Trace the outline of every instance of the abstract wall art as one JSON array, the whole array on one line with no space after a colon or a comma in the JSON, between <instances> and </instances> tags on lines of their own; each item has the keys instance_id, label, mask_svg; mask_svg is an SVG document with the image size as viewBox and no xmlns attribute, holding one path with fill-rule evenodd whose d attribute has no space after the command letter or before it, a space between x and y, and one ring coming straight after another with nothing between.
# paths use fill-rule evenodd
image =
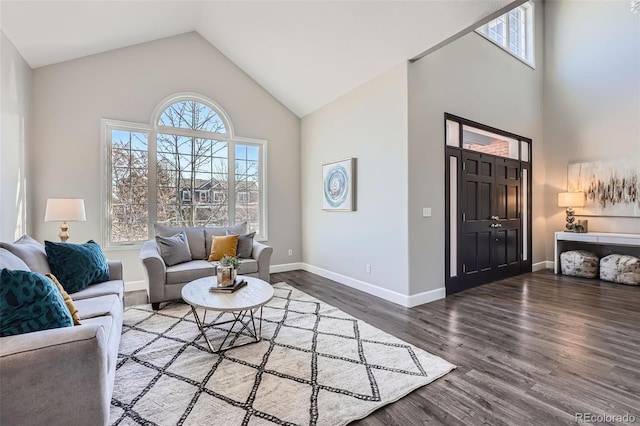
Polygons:
<instances>
[{"instance_id":1,"label":"abstract wall art","mask_svg":"<svg viewBox=\"0 0 640 426\"><path fill-rule=\"evenodd\" d=\"M611 160L569 164L567 188L568 192L583 192L587 195L584 208L576 209L576 215L596 216L640 217L640 161L626 160Z\"/></svg>"},{"instance_id":2,"label":"abstract wall art","mask_svg":"<svg viewBox=\"0 0 640 426\"><path fill-rule=\"evenodd\" d=\"M355 211L355 157L322 165L322 171L323 197L322 206L323 210L334 211Z\"/></svg>"}]
</instances>

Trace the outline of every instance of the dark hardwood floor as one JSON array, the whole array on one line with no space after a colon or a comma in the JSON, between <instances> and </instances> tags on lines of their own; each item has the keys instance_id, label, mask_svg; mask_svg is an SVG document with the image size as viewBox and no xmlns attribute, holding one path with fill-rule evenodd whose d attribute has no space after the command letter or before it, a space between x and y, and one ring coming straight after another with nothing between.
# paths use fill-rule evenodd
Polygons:
<instances>
[{"instance_id":1,"label":"dark hardwood floor","mask_svg":"<svg viewBox=\"0 0 640 426\"><path fill-rule=\"evenodd\" d=\"M408 309L304 271L271 274L272 283L283 281L372 325L456 364L458 368L440 379L377 411L355 424L373 426L440 424L447 425L497 425L640 424L640 288L585 279L557 276L548 270L527 274L475 288L432 303ZM576 422L576 413L589 413L595 416L635 416L635 422L613 417L600 421ZM146 292L127 294L125 304L146 303Z\"/></svg>"},{"instance_id":2,"label":"dark hardwood floor","mask_svg":"<svg viewBox=\"0 0 640 426\"><path fill-rule=\"evenodd\" d=\"M419 425L423 424L472 425L554 425L580 423L611 424L629 424L628 419L615 417L589 422L576 422L576 414L635 416L635 422L640 425L640 288L591 280L559 276L547 271L526 274L469 290L432 303L408 309L304 271L271 274L272 283L283 281L372 325L456 364L458 368L444 377L375 412L356 425Z\"/></svg>"}]
</instances>

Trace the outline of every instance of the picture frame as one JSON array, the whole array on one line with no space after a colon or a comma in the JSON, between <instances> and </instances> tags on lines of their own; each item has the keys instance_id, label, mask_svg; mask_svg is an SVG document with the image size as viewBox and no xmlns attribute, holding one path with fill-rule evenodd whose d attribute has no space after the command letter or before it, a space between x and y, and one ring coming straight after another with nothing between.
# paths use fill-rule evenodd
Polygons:
<instances>
[{"instance_id":1,"label":"picture frame","mask_svg":"<svg viewBox=\"0 0 640 426\"><path fill-rule=\"evenodd\" d=\"M356 211L356 158L348 158L340 161L328 163L322 165L322 209L326 211Z\"/></svg>"},{"instance_id":2,"label":"picture frame","mask_svg":"<svg viewBox=\"0 0 640 426\"><path fill-rule=\"evenodd\" d=\"M568 163L567 182L567 192L585 192L585 206L576 208L576 216L640 217L640 162L629 159Z\"/></svg>"}]
</instances>

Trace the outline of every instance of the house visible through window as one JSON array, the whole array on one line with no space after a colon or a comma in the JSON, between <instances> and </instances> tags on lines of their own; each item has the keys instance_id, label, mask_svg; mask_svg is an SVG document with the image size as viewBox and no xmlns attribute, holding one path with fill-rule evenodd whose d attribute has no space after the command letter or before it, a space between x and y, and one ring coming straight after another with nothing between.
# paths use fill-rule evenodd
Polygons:
<instances>
[{"instance_id":1,"label":"house visible through window","mask_svg":"<svg viewBox=\"0 0 640 426\"><path fill-rule=\"evenodd\" d=\"M527 2L490 22L476 29L476 31L516 57L534 67L533 30L533 3Z\"/></svg>"},{"instance_id":2,"label":"house visible through window","mask_svg":"<svg viewBox=\"0 0 640 426\"><path fill-rule=\"evenodd\" d=\"M107 205L108 218L105 228L105 243L109 246L138 243L148 239L153 223L192 227L199 226L225 226L246 221L248 229L262 239L266 239L264 174L266 141L232 137L229 121L222 110L212 102L195 95L173 97L163 104L153 125L103 120L103 133L108 154Z\"/></svg>"}]
</instances>

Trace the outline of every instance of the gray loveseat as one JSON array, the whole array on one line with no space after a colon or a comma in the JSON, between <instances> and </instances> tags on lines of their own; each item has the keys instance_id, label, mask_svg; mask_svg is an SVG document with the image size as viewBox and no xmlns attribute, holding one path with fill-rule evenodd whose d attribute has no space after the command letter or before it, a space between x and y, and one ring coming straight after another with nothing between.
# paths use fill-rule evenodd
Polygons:
<instances>
[{"instance_id":1,"label":"gray loveseat","mask_svg":"<svg viewBox=\"0 0 640 426\"><path fill-rule=\"evenodd\" d=\"M161 302L181 299L181 289L189 282L196 279L215 275L218 262L211 262L207 260L211 251L212 241L213 236L226 236L228 231L235 234L246 234L246 224L243 223L229 227L197 227L187 228L156 225L155 229L156 235L167 237L174 235L184 230L187 236L189 247L192 257L191 261L171 266L167 266L160 255L155 240L145 242L141 248L140 257L144 265L148 281L149 300L154 310L159 310ZM251 276L269 282L270 278L270 261L273 249L266 245L259 243L254 238L251 258L240 258L239 274Z\"/></svg>"},{"instance_id":2,"label":"gray loveseat","mask_svg":"<svg viewBox=\"0 0 640 426\"><path fill-rule=\"evenodd\" d=\"M0 338L0 425L106 425L108 421L123 319L123 302L124 286L122 262L108 260L110 281L90 285L83 290L70 294L79 313L81 325L40 331ZM50 273L44 247L31 239L24 237L14 244L0 243L0 268L16 269L16 258L21 259L32 271L44 274Z\"/></svg>"}]
</instances>

